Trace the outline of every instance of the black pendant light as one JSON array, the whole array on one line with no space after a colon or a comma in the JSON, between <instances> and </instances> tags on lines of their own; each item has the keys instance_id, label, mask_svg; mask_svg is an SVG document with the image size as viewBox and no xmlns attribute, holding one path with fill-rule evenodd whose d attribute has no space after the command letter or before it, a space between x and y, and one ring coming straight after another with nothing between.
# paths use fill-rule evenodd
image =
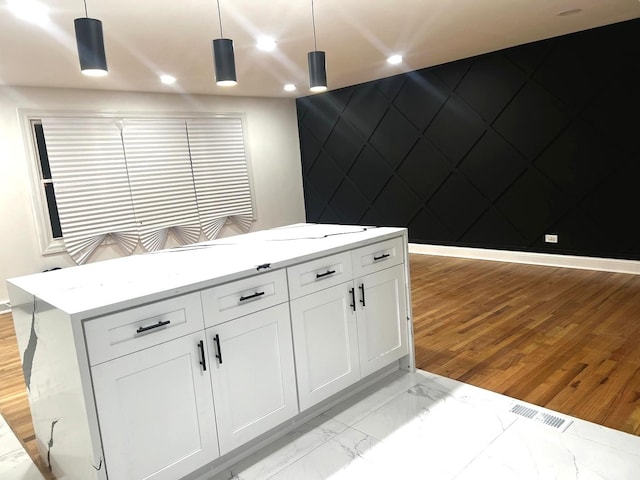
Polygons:
<instances>
[{"instance_id":1,"label":"black pendant light","mask_svg":"<svg viewBox=\"0 0 640 480\"><path fill-rule=\"evenodd\" d=\"M313 92L321 92L327 90L326 64L325 55L325 51L317 51L317 45L315 24L314 1L311 0L312 6L312 16L314 39L314 51L308 53L308 63L310 90Z\"/></svg>"},{"instance_id":2,"label":"black pendant light","mask_svg":"<svg viewBox=\"0 0 640 480\"><path fill-rule=\"evenodd\" d=\"M102 76L107 75L108 71L104 46L102 23L100 20L88 17L86 4L86 0L84 0L85 12L85 18L75 18L74 23L78 52L81 71L84 74L90 76Z\"/></svg>"},{"instance_id":3,"label":"black pendant light","mask_svg":"<svg viewBox=\"0 0 640 480\"><path fill-rule=\"evenodd\" d=\"M215 71L216 84L220 86L232 86L237 84L233 44L233 40L229 39L223 38L222 22L220 12L219 0L216 0L217 4L220 28L220 38L213 40L214 71Z\"/></svg>"}]
</instances>

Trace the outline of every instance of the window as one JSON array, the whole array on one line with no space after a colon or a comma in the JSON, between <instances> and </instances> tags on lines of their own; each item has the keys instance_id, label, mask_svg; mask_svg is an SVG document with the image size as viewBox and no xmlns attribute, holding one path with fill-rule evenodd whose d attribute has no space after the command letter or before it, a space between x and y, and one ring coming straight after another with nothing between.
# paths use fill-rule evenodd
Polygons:
<instances>
[{"instance_id":1,"label":"window","mask_svg":"<svg viewBox=\"0 0 640 480\"><path fill-rule=\"evenodd\" d=\"M210 239L215 238L226 223L234 223L243 231L250 229L254 211L245 146L242 117L237 115L193 118L65 117L44 117L33 124L44 192L43 201L48 206L50 229L55 239L62 236L66 250L78 264L86 262L97 248L106 242L115 242L126 255L132 253L139 244L147 251L163 248L169 234L182 244L194 243L203 236Z\"/></svg>"},{"instance_id":2,"label":"window","mask_svg":"<svg viewBox=\"0 0 640 480\"><path fill-rule=\"evenodd\" d=\"M52 238L57 239L62 238L62 234L56 200L53 182L51 174L42 125L40 121L32 121L32 129L38 154L40 178L42 188L41 193L45 198Z\"/></svg>"},{"instance_id":3,"label":"window","mask_svg":"<svg viewBox=\"0 0 640 480\"><path fill-rule=\"evenodd\" d=\"M65 250L58 210L55 188L51 173L46 143L42 126L39 115L21 115L25 144L25 148L32 161L28 163L31 182L33 213L38 241L43 255L65 252Z\"/></svg>"}]
</instances>

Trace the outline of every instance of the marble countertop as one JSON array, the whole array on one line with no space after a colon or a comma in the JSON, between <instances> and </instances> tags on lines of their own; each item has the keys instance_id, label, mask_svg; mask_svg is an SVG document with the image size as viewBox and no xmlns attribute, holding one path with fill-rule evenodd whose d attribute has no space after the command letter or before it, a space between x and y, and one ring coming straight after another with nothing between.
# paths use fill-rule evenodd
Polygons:
<instances>
[{"instance_id":1,"label":"marble countertop","mask_svg":"<svg viewBox=\"0 0 640 480\"><path fill-rule=\"evenodd\" d=\"M296 224L287 226L144 254L136 255L53 271L9 279L8 283L63 311L78 320L94 317L132 306L198 290L270 270L286 267L320 255L325 255L393 237L406 232L405 228L317 224ZM270 265L265 268L257 269L263 265Z\"/></svg>"}]
</instances>

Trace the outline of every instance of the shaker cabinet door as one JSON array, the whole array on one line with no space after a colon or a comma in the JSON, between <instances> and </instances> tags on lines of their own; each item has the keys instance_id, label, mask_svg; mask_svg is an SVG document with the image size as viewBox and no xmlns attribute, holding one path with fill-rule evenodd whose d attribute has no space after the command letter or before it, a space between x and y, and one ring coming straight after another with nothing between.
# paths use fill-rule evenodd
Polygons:
<instances>
[{"instance_id":1,"label":"shaker cabinet door","mask_svg":"<svg viewBox=\"0 0 640 480\"><path fill-rule=\"evenodd\" d=\"M356 317L353 305L355 300L352 282L347 282L291 301L291 312L300 408L304 410L349 386L360 379L360 371L358 361L358 338L356 328Z\"/></svg>"},{"instance_id":2,"label":"shaker cabinet door","mask_svg":"<svg viewBox=\"0 0 640 480\"><path fill-rule=\"evenodd\" d=\"M97 365L91 369L108 479L113 480L173 480L180 478L219 457L218 446L209 372L205 371L201 363L206 353L203 332L186 336Z\"/></svg>"},{"instance_id":3,"label":"shaker cabinet door","mask_svg":"<svg viewBox=\"0 0 640 480\"><path fill-rule=\"evenodd\" d=\"M400 358L408 353L407 327L406 286L404 271L404 264L393 267L356 279L356 287L358 300L357 315L361 373L363 377L372 373Z\"/></svg>"},{"instance_id":4,"label":"shaker cabinet door","mask_svg":"<svg viewBox=\"0 0 640 480\"><path fill-rule=\"evenodd\" d=\"M225 454L263 433L298 414L289 310L287 304L282 304L206 329L209 344L210 366L221 454Z\"/></svg>"}]
</instances>

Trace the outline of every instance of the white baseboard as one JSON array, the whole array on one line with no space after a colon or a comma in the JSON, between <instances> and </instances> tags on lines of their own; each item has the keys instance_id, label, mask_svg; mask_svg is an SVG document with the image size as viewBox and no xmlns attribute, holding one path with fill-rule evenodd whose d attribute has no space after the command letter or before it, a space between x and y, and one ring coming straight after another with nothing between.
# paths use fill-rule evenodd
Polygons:
<instances>
[{"instance_id":1,"label":"white baseboard","mask_svg":"<svg viewBox=\"0 0 640 480\"><path fill-rule=\"evenodd\" d=\"M578 256L539 253L462 247L409 243L409 253L445 256L505 262L583 269L640 275L640 261Z\"/></svg>"},{"instance_id":2,"label":"white baseboard","mask_svg":"<svg viewBox=\"0 0 640 480\"><path fill-rule=\"evenodd\" d=\"M0 314L8 313L11 312L11 307L8 299L6 300L0 300Z\"/></svg>"}]
</instances>

